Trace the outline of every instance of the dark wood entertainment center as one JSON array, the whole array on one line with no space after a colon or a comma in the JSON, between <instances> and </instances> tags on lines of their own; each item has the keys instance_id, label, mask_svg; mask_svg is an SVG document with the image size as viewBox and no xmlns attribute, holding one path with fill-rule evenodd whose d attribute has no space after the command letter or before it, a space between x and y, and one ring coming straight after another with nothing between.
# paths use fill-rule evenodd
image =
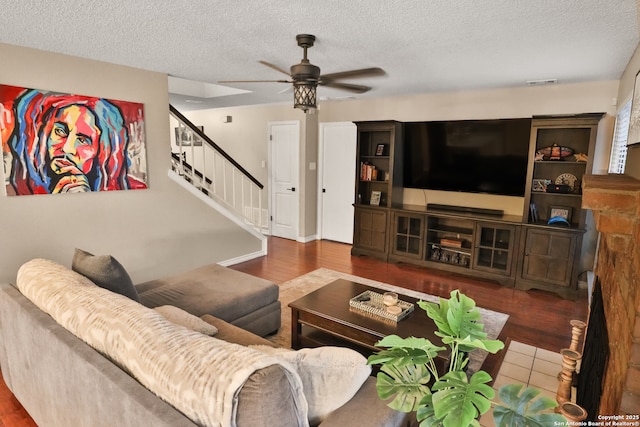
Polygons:
<instances>
[{"instance_id":1,"label":"dark wood entertainment center","mask_svg":"<svg viewBox=\"0 0 640 427\"><path fill-rule=\"evenodd\" d=\"M437 205L417 206L403 204L403 123L395 121L355 122L358 130L356 192L353 255L368 255L391 262L401 262L494 280L504 285L524 290L540 289L554 292L566 298L577 297L579 266L587 213L581 208L581 181L584 174L591 170L597 129L602 113L557 117L533 117L531 128L525 190L522 215L505 215L499 210ZM567 222L547 223L551 215L566 218ZM574 153L569 156L563 148L568 148Z\"/></svg>"}]
</instances>

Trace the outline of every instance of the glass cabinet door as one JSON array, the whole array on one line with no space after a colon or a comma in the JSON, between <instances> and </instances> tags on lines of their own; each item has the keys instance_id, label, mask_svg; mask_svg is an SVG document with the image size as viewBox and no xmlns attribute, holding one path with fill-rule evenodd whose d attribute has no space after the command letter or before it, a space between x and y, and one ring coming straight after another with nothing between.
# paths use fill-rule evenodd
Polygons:
<instances>
[{"instance_id":1,"label":"glass cabinet door","mask_svg":"<svg viewBox=\"0 0 640 427\"><path fill-rule=\"evenodd\" d=\"M474 261L474 267L480 269L509 275L511 271L511 263L513 252L513 243L515 239L515 227L501 224L491 224L479 223L477 226L477 240Z\"/></svg>"},{"instance_id":2,"label":"glass cabinet door","mask_svg":"<svg viewBox=\"0 0 640 427\"><path fill-rule=\"evenodd\" d=\"M422 258L423 254L423 216L417 216L405 215L398 213L394 213L394 224L395 226L393 251L395 254L409 256L416 258Z\"/></svg>"}]
</instances>

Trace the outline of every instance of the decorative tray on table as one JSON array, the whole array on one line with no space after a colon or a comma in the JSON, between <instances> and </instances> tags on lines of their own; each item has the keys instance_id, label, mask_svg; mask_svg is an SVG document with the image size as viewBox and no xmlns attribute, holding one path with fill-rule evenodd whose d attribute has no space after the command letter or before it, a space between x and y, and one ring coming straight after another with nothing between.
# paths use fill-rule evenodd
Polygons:
<instances>
[{"instance_id":1,"label":"decorative tray on table","mask_svg":"<svg viewBox=\"0 0 640 427\"><path fill-rule=\"evenodd\" d=\"M350 307L357 311L371 315L374 317L397 322L403 319L411 313L414 309L414 304L399 300L398 300L396 305L402 309L398 314L387 311L387 307L384 303L382 294L371 291L366 291L350 299L349 303Z\"/></svg>"}]
</instances>

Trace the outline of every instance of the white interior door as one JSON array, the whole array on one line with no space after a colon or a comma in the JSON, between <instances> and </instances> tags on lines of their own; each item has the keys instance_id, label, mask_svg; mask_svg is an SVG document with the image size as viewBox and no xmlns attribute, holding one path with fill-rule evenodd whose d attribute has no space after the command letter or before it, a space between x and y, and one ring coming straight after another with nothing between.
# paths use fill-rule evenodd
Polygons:
<instances>
[{"instance_id":1,"label":"white interior door","mask_svg":"<svg viewBox=\"0 0 640 427\"><path fill-rule=\"evenodd\" d=\"M299 234L299 149L300 127L299 122L275 122L269 123L270 169L269 167L270 185L271 235L296 240Z\"/></svg>"},{"instance_id":2,"label":"white interior door","mask_svg":"<svg viewBox=\"0 0 640 427\"><path fill-rule=\"evenodd\" d=\"M354 211L353 207L355 190L354 185L356 162L357 128L355 124L350 122L320 123L320 164L319 191L319 233L321 238L351 244L353 243L353 225Z\"/></svg>"}]
</instances>

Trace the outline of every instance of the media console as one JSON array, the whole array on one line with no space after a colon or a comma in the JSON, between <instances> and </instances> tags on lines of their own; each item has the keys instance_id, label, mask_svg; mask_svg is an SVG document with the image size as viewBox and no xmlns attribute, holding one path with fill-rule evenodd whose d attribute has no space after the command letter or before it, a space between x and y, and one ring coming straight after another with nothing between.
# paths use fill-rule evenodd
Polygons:
<instances>
[{"instance_id":1,"label":"media console","mask_svg":"<svg viewBox=\"0 0 640 427\"><path fill-rule=\"evenodd\" d=\"M403 123L394 121L357 122L357 149L356 202L354 206L354 234L352 254L371 256L390 262L403 262L497 281L503 285L525 290L536 288L551 291L568 298L577 298L579 272L585 269L580 263L585 229L586 213L581 207L580 179L591 167L597 129L601 114L586 114L573 117L534 117L531 121L530 147L522 215L505 215L503 210L429 203L425 206L403 205L403 165L404 153ZM551 160L539 158L538 153L554 144L575 149L575 159ZM567 179L571 178L572 193L556 193L540 191L539 186L543 183ZM553 215L566 215L568 227L547 223ZM595 238L586 245L595 244Z\"/></svg>"}]
</instances>

